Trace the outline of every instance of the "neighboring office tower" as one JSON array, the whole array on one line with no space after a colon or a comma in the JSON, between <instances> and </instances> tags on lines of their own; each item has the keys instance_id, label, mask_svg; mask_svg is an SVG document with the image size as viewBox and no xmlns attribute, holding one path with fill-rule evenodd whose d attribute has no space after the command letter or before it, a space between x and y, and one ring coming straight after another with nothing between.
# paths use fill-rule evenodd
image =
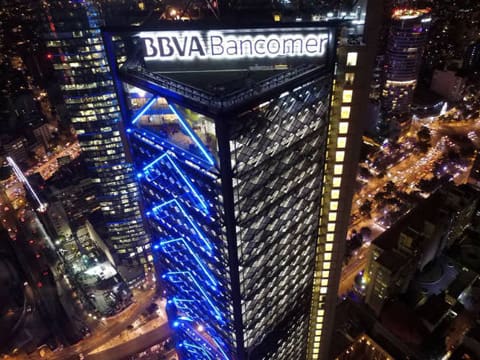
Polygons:
<instances>
[{"instance_id":1,"label":"neighboring office tower","mask_svg":"<svg viewBox=\"0 0 480 360\"><path fill-rule=\"evenodd\" d=\"M144 44L145 58L130 56L124 66L117 68L111 38L115 32L105 34L107 51L116 81L127 134L140 181L150 226L158 253L159 269L168 299L167 309L171 326L176 330L177 349L183 359L253 359L318 359L324 357L332 324L355 172L360 120L352 121L368 97L368 84L363 94L354 94L354 90L369 82L357 70L363 63L359 54L361 44L349 52L345 46L338 54L335 100L330 107L336 43L334 28L299 24L275 24L270 28L198 29L189 24L164 24L163 31L122 34ZM279 55L289 49L297 54Z\"/></svg>"},{"instance_id":2,"label":"neighboring office tower","mask_svg":"<svg viewBox=\"0 0 480 360\"><path fill-rule=\"evenodd\" d=\"M126 156L121 137L121 116L109 66L107 62L100 30L102 23L101 15L91 1L50 1L45 5L49 31L46 35L47 46L50 50L49 57L52 61L60 83L61 89L89 169L99 188L98 198L105 219L109 245L121 271L127 278L131 278L123 266L130 269L145 265L149 260L149 239L144 230L138 199L138 187L133 177L132 166Z\"/></svg>"},{"instance_id":3,"label":"neighboring office tower","mask_svg":"<svg viewBox=\"0 0 480 360\"><path fill-rule=\"evenodd\" d=\"M378 125L379 135L387 137L396 131L409 129L411 117L410 111L422 58L423 50L426 42L431 20L429 9L421 9L399 8L393 10L390 26L386 53L385 78L381 100L382 118Z\"/></svg>"}]
</instances>

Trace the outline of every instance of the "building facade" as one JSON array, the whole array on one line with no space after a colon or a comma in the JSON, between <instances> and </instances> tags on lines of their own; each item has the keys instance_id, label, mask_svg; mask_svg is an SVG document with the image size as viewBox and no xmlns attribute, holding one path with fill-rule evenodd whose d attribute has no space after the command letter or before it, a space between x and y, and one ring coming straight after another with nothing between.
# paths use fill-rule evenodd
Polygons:
<instances>
[{"instance_id":1,"label":"building facade","mask_svg":"<svg viewBox=\"0 0 480 360\"><path fill-rule=\"evenodd\" d=\"M431 20L429 9L395 8L393 12L389 28L386 53L385 70L385 81L383 87L381 99L382 119L379 125L379 132L388 135L391 131L392 126L398 125L403 129L408 128L410 124L410 111L421 63L423 51L426 42Z\"/></svg>"},{"instance_id":2,"label":"building facade","mask_svg":"<svg viewBox=\"0 0 480 360\"><path fill-rule=\"evenodd\" d=\"M98 199L102 210L108 235L108 242L117 264L128 269L141 267L151 260L149 253L149 238L144 229L139 203L139 190L134 178L133 168L126 155L121 136L121 115L101 36L102 16L91 1L75 2L52 1L45 5L47 32L45 36L49 52L47 56L52 62L59 81L62 93L91 175L98 187Z\"/></svg>"},{"instance_id":3,"label":"building facade","mask_svg":"<svg viewBox=\"0 0 480 360\"><path fill-rule=\"evenodd\" d=\"M105 32L105 44L116 83L125 125L125 132L139 180L158 265L159 277L168 297L167 310L171 326L175 329L177 349L183 359L321 359L327 349L334 311L355 170L355 147L359 145L359 125L351 122L354 115L353 105L363 98L354 91L364 83L357 70L366 65L361 58L361 45L336 50L335 27L279 24L270 28L192 29L186 24L170 28L161 30L130 33ZM119 36L131 40L128 60L123 64L117 63L113 39ZM364 100L368 98L368 86L364 86Z\"/></svg>"}]
</instances>

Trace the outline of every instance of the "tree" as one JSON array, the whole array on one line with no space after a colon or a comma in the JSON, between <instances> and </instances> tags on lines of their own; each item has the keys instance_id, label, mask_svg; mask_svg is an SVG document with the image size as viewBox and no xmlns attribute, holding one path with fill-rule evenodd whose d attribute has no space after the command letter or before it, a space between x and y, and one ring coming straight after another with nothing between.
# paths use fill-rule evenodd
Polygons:
<instances>
[{"instance_id":1,"label":"tree","mask_svg":"<svg viewBox=\"0 0 480 360\"><path fill-rule=\"evenodd\" d=\"M429 128L425 126L422 126L420 130L417 133L417 137L419 142L422 143L430 143L431 139L431 133Z\"/></svg>"},{"instance_id":2,"label":"tree","mask_svg":"<svg viewBox=\"0 0 480 360\"><path fill-rule=\"evenodd\" d=\"M385 185L384 188L385 192L389 193L390 194L396 191L397 187L396 186L392 181L388 181Z\"/></svg>"},{"instance_id":3,"label":"tree","mask_svg":"<svg viewBox=\"0 0 480 360\"><path fill-rule=\"evenodd\" d=\"M370 214L372 209L372 203L370 200L366 200L360 207L359 210L361 214L365 216L369 216L370 218Z\"/></svg>"}]
</instances>

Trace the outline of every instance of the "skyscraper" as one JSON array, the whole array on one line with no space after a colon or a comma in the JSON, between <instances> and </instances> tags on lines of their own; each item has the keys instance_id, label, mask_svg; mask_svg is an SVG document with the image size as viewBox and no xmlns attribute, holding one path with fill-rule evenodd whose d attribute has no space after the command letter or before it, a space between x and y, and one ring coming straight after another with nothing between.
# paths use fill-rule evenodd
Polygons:
<instances>
[{"instance_id":1,"label":"skyscraper","mask_svg":"<svg viewBox=\"0 0 480 360\"><path fill-rule=\"evenodd\" d=\"M148 222L157 256L159 274L168 299L167 311L171 325L176 331L177 349L183 359L321 359L326 356L333 316L352 192L361 125L357 117L362 113L368 94L368 64L362 54L366 47L361 41L336 49L336 22L321 24L273 24L269 27L199 28L194 24L163 24L157 30L121 32L110 30L105 33L105 43L117 88L129 145L140 183ZM113 38L120 36L129 42L127 62L116 62Z\"/></svg>"},{"instance_id":2,"label":"skyscraper","mask_svg":"<svg viewBox=\"0 0 480 360\"><path fill-rule=\"evenodd\" d=\"M428 9L398 8L393 10L387 43L385 71L385 80L382 93L381 104L383 118L379 127L381 133L385 133L388 135L392 122L403 129L408 128L410 121L410 110L413 98L413 94L416 87L418 74L420 69L423 51L426 42L431 20Z\"/></svg>"},{"instance_id":3,"label":"skyscraper","mask_svg":"<svg viewBox=\"0 0 480 360\"><path fill-rule=\"evenodd\" d=\"M138 199L138 187L133 176L133 169L125 152L121 136L121 115L108 63L106 59L100 28L102 21L101 15L93 3L89 1L76 2L50 1L45 6L48 31L45 35L49 52L48 56L52 62L58 78L65 102L91 174L99 189L98 195L108 234L108 243L119 266L131 269L140 267L149 261L149 239L144 229ZM130 274L126 270L122 273L130 279Z\"/></svg>"}]
</instances>

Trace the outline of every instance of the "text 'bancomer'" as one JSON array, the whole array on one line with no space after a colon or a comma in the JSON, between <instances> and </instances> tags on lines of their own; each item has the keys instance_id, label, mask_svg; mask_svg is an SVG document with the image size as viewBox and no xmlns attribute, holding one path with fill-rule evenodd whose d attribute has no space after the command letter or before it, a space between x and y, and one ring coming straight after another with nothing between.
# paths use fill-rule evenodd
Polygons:
<instances>
[{"instance_id":1,"label":"text 'bancomer'","mask_svg":"<svg viewBox=\"0 0 480 360\"><path fill-rule=\"evenodd\" d=\"M142 32L138 34L142 41L144 49L144 60L149 61L191 60L196 59L224 60L246 58L302 57L321 57L325 55L329 37L327 32L290 33L248 34L243 33L239 34L225 33L218 31L201 32L197 31L163 31L159 32Z\"/></svg>"}]
</instances>

